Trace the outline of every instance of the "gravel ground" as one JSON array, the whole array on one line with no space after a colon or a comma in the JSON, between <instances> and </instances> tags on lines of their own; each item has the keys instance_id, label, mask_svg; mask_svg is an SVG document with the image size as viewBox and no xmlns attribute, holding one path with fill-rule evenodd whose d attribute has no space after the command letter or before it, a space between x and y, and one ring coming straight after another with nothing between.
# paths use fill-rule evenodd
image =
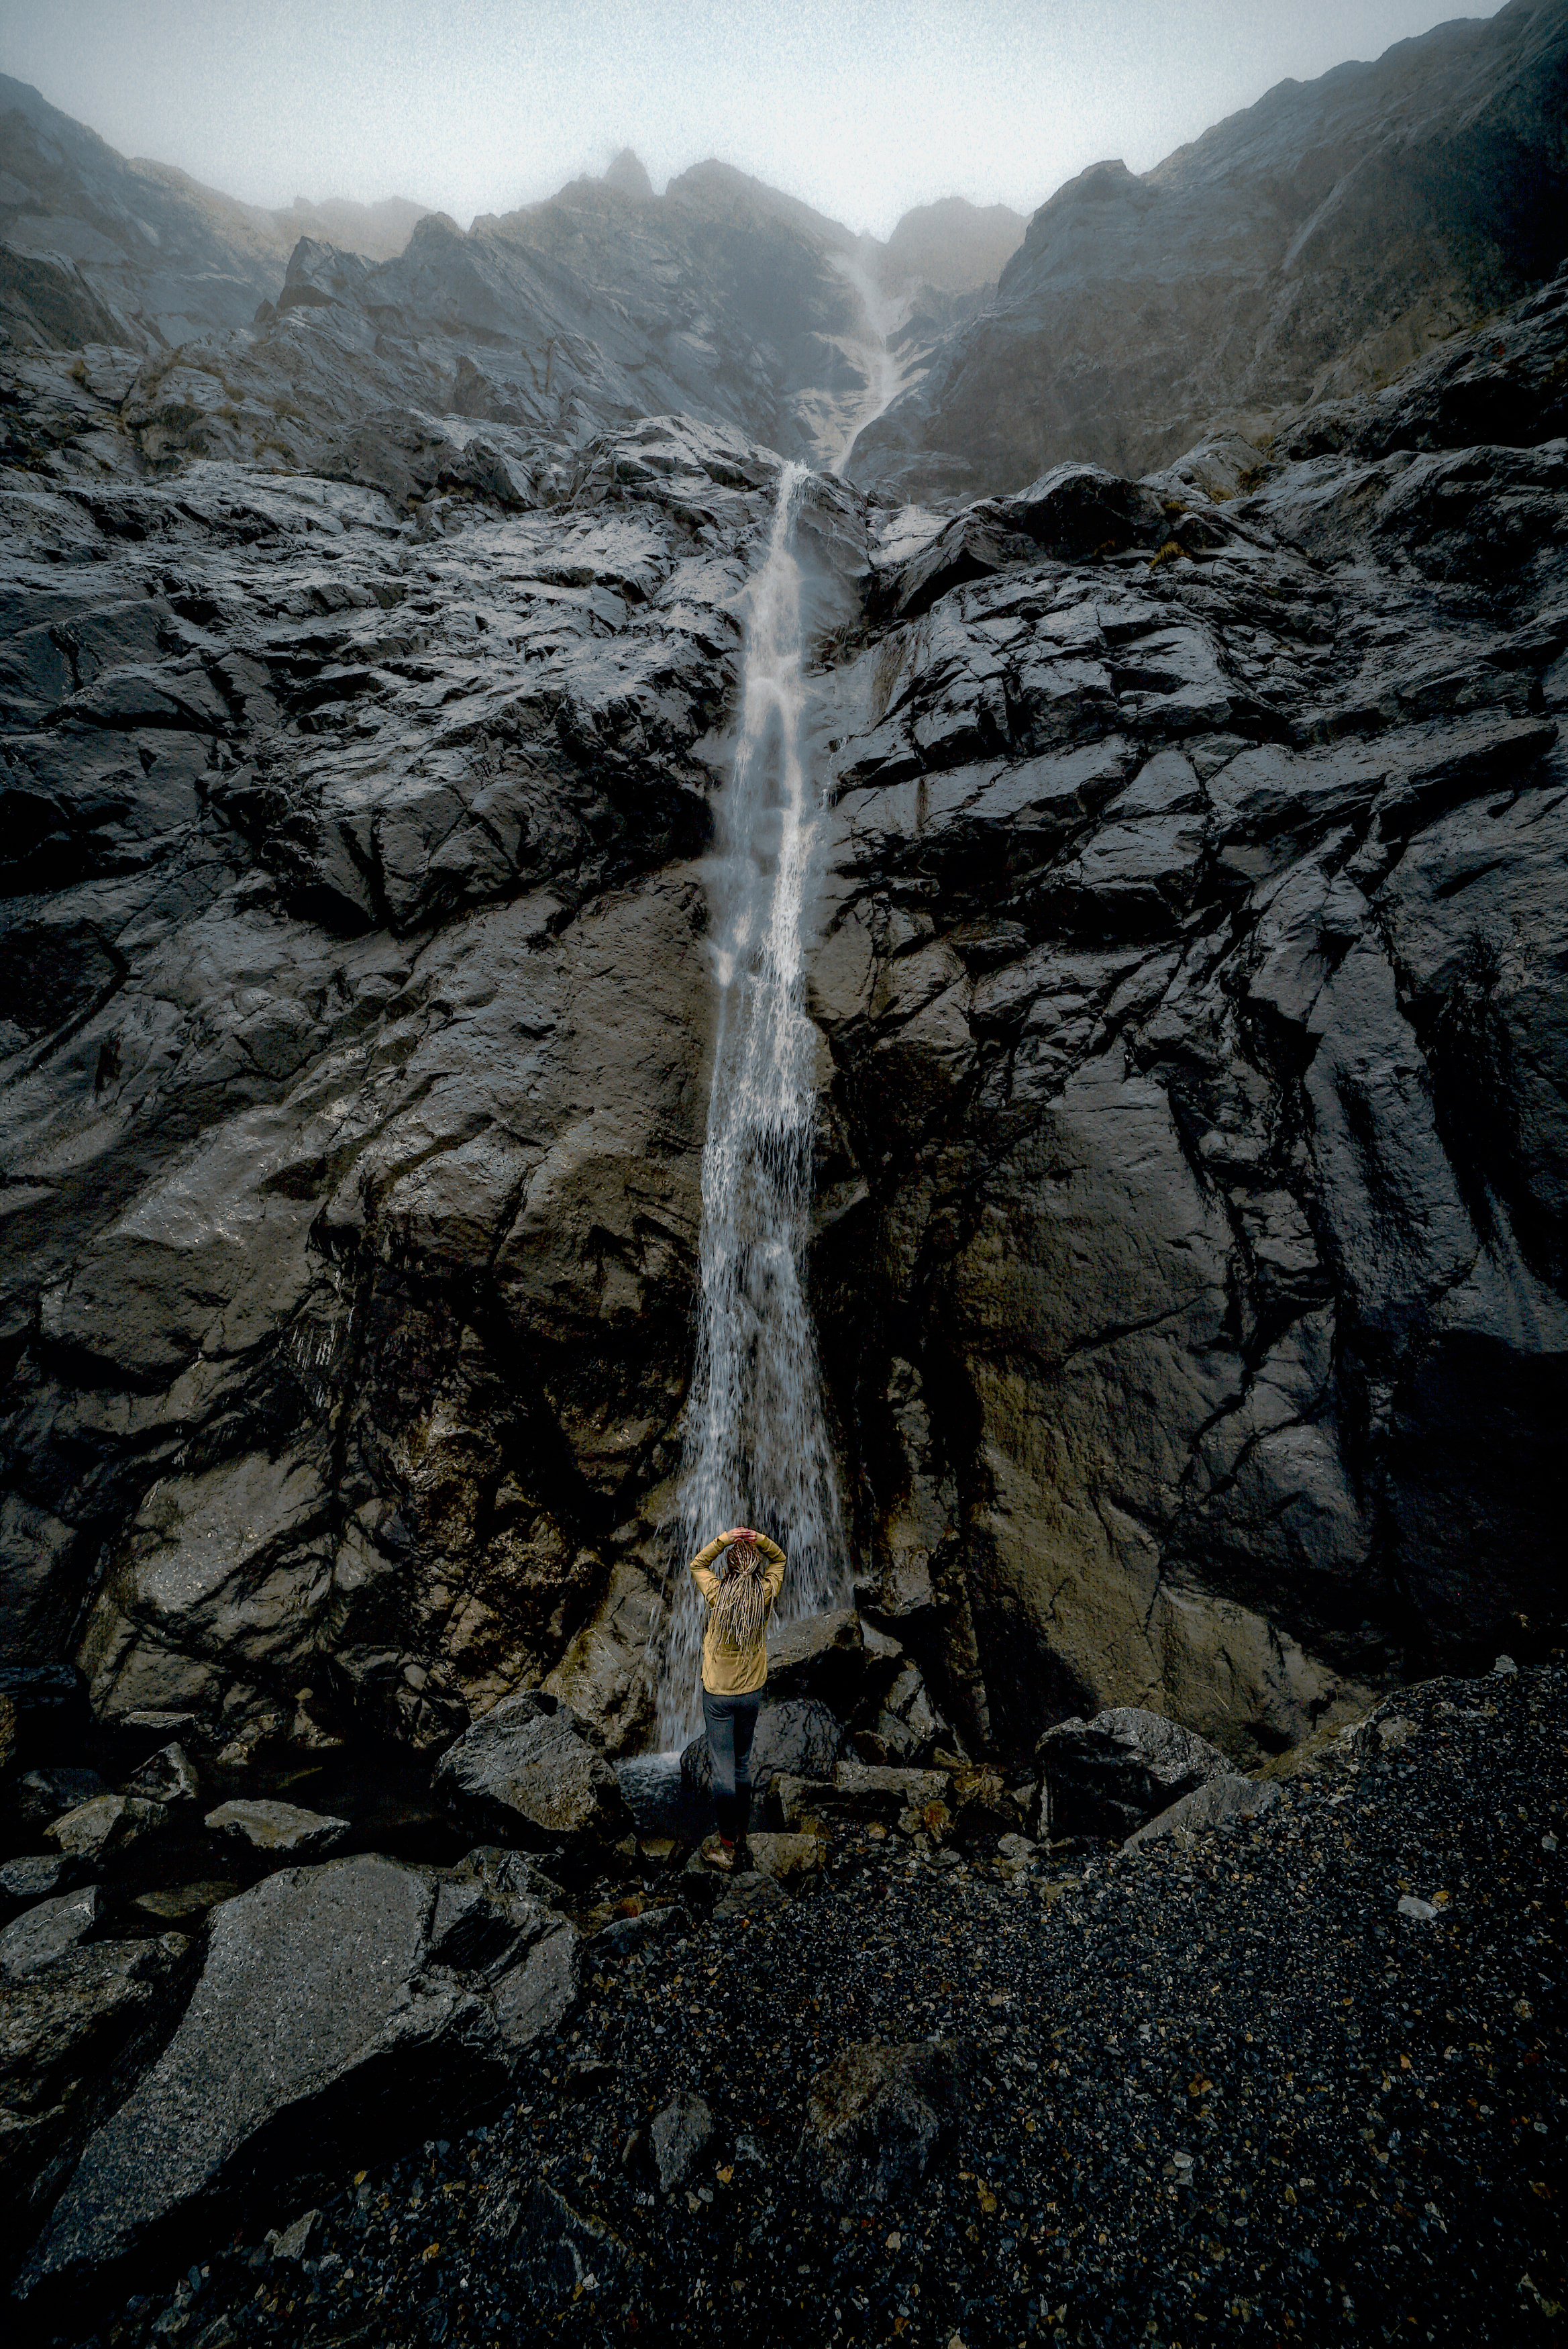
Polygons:
<instances>
[{"instance_id":1,"label":"gravel ground","mask_svg":"<svg viewBox=\"0 0 1568 2349\"><path fill-rule=\"evenodd\" d=\"M927 1861L896 1836L837 1847L815 1890L748 1919L717 1919L619 1961L587 1954L587 1997L560 2041L537 2052L499 2121L349 2182L322 2214L301 2264L240 2243L162 2297L125 2309L95 2337L105 2343L504 2344L521 2338L1002 2344L1423 2341L1511 2344L1561 2338L1564 2320L1563 1888L1568 1671L1555 1668L1405 1691L1361 1767L1284 1781L1281 1805L1254 1823L1136 1855L1052 1856L1010 1883L987 1860ZM977 2053L967 2106L920 2188L893 2207L846 2207L827 2198L802 2134L808 2083L849 2042L966 2039ZM505 2243L537 2178L614 2232L593 2261L599 2286L571 2298L535 2289ZM677 2087L707 2097L718 2134L683 2187L662 2195L645 2156L650 2117ZM1407 1894L1437 1913L1401 1914Z\"/></svg>"}]
</instances>

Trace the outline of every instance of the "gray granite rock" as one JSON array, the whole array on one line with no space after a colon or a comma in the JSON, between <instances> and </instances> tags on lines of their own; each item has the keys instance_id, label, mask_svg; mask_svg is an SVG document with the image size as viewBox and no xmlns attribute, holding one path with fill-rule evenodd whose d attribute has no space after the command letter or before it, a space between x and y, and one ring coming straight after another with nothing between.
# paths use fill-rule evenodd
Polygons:
<instances>
[{"instance_id":1,"label":"gray granite rock","mask_svg":"<svg viewBox=\"0 0 1568 2349\"><path fill-rule=\"evenodd\" d=\"M824 2190L836 2204L896 2202L915 2192L955 2124L965 2098L972 2057L964 2044L934 2041L900 2045L879 2044L848 2047L812 2079L808 2095L805 2148L820 2168Z\"/></svg>"},{"instance_id":2,"label":"gray granite rock","mask_svg":"<svg viewBox=\"0 0 1568 2349\"><path fill-rule=\"evenodd\" d=\"M157 1939L80 1942L19 1979L7 1981L0 2002L0 2109L6 2116L0 2140L0 2178L14 2220L13 2237L18 2255L39 2225L87 2137L124 2099L174 2025L198 1965L196 1945L177 1932Z\"/></svg>"},{"instance_id":3,"label":"gray granite rock","mask_svg":"<svg viewBox=\"0 0 1568 2349\"><path fill-rule=\"evenodd\" d=\"M200 1798L201 1782L196 1768L179 1742L174 1740L150 1757L125 1784L125 1793L167 1805L193 1803Z\"/></svg>"},{"instance_id":4,"label":"gray granite rock","mask_svg":"<svg viewBox=\"0 0 1568 2349\"><path fill-rule=\"evenodd\" d=\"M213 1911L201 1977L187 2013L164 2054L88 2146L23 2276L23 2290L60 2296L126 2261L165 2254L284 2178L303 2197L313 2178L416 2137L438 2115L446 2127L500 2092L516 2055L571 2002L574 1936L562 1920L542 1913L538 1936L520 1965L502 1971L492 1988L428 1961L438 1884L426 1872L371 1855L278 1872Z\"/></svg>"},{"instance_id":5,"label":"gray granite rock","mask_svg":"<svg viewBox=\"0 0 1568 2349\"><path fill-rule=\"evenodd\" d=\"M712 2147L717 2132L712 2111L703 2096L681 2090L659 2109L649 2127L649 2140L660 2188L666 2194L685 2185L697 2164Z\"/></svg>"},{"instance_id":6,"label":"gray granite rock","mask_svg":"<svg viewBox=\"0 0 1568 2349\"><path fill-rule=\"evenodd\" d=\"M219 1806L206 1816L205 1824L211 1834L266 1854L285 1855L296 1860L324 1857L350 1832L350 1823L343 1818L317 1813L280 1801L260 1798L237 1798Z\"/></svg>"},{"instance_id":7,"label":"gray granite rock","mask_svg":"<svg viewBox=\"0 0 1568 2349\"><path fill-rule=\"evenodd\" d=\"M1272 1807L1279 1800L1279 1788L1274 1784L1229 1772L1213 1777L1190 1791L1132 1833L1122 1847L1128 1852L1179 1833L1188 1834L1254 1817Z\"/></svg>"},{"instance_id":8,"label":"gray granite rock","mask_svg":"<svg viewBox=\"0 0 1568 2349\"><path fill-rule=\"evenodd\" d=\"M63 1854L57 1856L27 1855L0 1864L0 1896L9 1906L25 1906L62 1892L81 1877L85 1863Z\"/></svg>"},{"instance_id":9,"label":"gray granite rock","mask_svg":"<svg viewBox=\"0 0 1568 2349\"><path fill-rule=\"evenodd\" d=\"M93 1931L98 1920L100 1897L97 1887L91 1886L40 1901L0 1930L0 1974L14 1982L52 1964Z\"/></svg>"},{"instance_id":10,"label":"gray granite rock","mask_svg":"<svg viewBox=\"0 0 1568 2349\"><path fill-rule=\"evenodd\" d=\"M1205 1785L1237 1775L1220 1750L1171 1720L1136 1707L1110 1708L1087 1723L1078 1719L1057 1724L1041 1739L1035 1757L1043 1773L1046 1799L1041 1811L1041 1827L1056 1837L1088 1834L1125 1837Z\"/></svg>"},{"instance_id":11,"label":"gray granite rock","mask_svg":"<svg viewBox=\"0 0 1568 2349\"><path fill-rule=\"evenodd\" d=\"M168 1826L168 1806L134 1795L104 1794L90 1797L51 1821L44 1833L67 1857L96 1866Z\"/></svg>"},{"instance_id":12,"label":"gray granite rock","mask_svg":"<svg viewBox=\"0 0 1568 2349\"><path fill-rule=\"evenodd\" d=\"M505 1699L474 1723L441 1757L435 1774L436 1788L448 1807L473 1828L542 1851L580 1845L601 1849L632 1833L632 1819L612 1770L581 1719L549 1692L527 1691Z\"/></svg>"}]
</instances>

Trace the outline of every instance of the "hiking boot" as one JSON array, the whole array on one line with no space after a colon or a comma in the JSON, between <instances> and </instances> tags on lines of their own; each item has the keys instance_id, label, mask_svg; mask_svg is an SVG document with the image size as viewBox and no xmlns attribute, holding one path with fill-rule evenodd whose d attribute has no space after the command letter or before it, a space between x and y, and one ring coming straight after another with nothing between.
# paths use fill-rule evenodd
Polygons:
<instances>
[{"instance_id":1,"label":"hiking boot","mask_svg":"<svg viewBox=\"0 0 1568 2349\"><path fill-rule=\"evenodd\" d=\"M716 1833L706 1839L702 1847L702 1857L708 1866L725 1872L733 1872L737 1863L736 1847Z\"/></svg>"}]
</instances>

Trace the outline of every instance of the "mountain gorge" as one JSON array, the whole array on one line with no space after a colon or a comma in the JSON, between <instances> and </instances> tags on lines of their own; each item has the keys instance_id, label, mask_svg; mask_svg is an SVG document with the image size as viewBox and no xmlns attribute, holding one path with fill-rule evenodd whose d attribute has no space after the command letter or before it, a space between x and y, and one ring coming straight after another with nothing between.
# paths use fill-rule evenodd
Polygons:
<instances>
[{"instance_id":1,"label":"mountain gorge","mask_svg":"<svg viewBox=\"0 0 1568 2349\"><path fill-rule=\"evenodd\" d=\"M1142 1833L1250 1835L1286 1903L1298 1797L1329 1842L1372 1785L1413 1805L1404 1745L1484 1775L1498 1704L1534 1754L1550 1673L1433 1698L1408 1682L1550 1653L1563 1622L1561 1433L1568 1400L1568 209L1562 180L1568 5L1520 0L1307 85L1286 84L1141 179L1107 163L1060 188L1031 219L935 203L878 243L715 161L654 192L634 156L505 216L383 218L370 252L277 226L109 149L14 83L0 88L0 1575L1 1967L27 1987L0 2059L22 2301L48 2337L140 2340L188 2332L211 2348L355 2294L273 2244L197 2326L210 2251L340 2190L387 2132L480 2127L533 2062L562 2113L604 2086L566 2031L645 1961L671 2002L720 1892L692 1861L695 1757L650 1759L676 1575L724 963L716 909L728 871L810 870L794 967L810 1064L810 1226L803 1260L841 1523L843 1602L776 1642L760 1877L723 1894L711 1931L803 1938L861 1866L954 1889L973 1867L992 1934L1066 1896L1038 1871ZM576 2326L638 2300L634 2271L719 2158L654 2150L731 2126L674 2109L649 2041L625 2129L593 2139L599 2183L520 2188L473 2238ZM849 2209L912 2197L978 2076L960 2056L894 2079L893 2018L861 1986L872 2045L843 2116L799 2122ZM787 539L801 601L789 688L805 780L803 848L784 781L739 841L726 830L765 565ZM287 2000L232 2139L181 2121L209 2065L247 2082L289 1951L330 2006L354 1949L388 1953L320 2066ZM436 2255L406 2338L469 2337ZM978 2340L1048 2319L1025 2286Z\"/></svg>"}]
</instances>

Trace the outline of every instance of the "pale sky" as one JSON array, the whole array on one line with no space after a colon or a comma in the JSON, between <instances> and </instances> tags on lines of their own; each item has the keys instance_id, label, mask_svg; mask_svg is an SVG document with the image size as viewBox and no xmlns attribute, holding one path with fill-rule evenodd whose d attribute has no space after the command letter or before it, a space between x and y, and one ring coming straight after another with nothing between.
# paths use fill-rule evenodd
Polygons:
<instances>
[{"instance_id":1,"label":"pale sky","mask_svg":"<svg viewBox=\"0 0 1568 2349\"><path fill-rule=\"evenodd\" d=\"M0 0L0 66L126 152L177 165L205 183L268 207L306 198L407 196L460 219L537 200L631 144L659 187L689 164L715 154L850 224L884 236L904 209L948 193L1029 212L1088 162L1117 155L1139 171L1287 77L1305 79L1445 21L1440 0ZM1497 0L1480 0L1463 14L1491 16Z\"/></svg>"}]
</instances>

